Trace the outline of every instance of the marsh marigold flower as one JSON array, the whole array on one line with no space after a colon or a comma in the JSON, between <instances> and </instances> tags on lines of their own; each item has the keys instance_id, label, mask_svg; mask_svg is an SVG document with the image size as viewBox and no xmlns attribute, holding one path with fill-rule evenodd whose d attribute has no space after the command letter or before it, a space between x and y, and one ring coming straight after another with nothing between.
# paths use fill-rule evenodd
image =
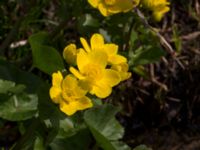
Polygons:
<instances>
[{"instance_id":1,"label":"marsh marigold flower","mask_svg":"<svg viewBox=\"0 0 200 150\"><path fill-rule=\"evenodd\" d=\"M63 77L60 71L56 72L58 73L53 73L52 78L52 86L50 89L50 96L53 102L59 104L60 110L64 112L65 114L70 115L74 114L77 111L86 109L92 107L93 104L89 98L85 96L87 92L87 91L80 86L78 81L72 74L68 75L64 78Z\"/></svg>"},{"instance_id":2,"label":"marsh marigold flower","mask_svg":"<svg viewBox=\"0 0 200 150\"><path fill-rule=\"evenodd\" d=\"M88 86L88 89L91 94L95 94L96 96L100 98L104 98L110 95L112 91L112 87L116 85L120 82L120 77L116 70L106 68L107 64L107 55L105 52L99 51L93 51L89 52L89 53L82 49L81 49L77 56L77 62L78 70L72 67L70 67L70 71L81 81L82 81L82 85L85 85L86 89Z\"/></svg>"},{"instance_id":3,"label":"marsh marigold flower","mask_svg":"<svg viewBox=\"0 0 200 150\"><path fill-rule=\"evenodd\" d=\"M106 44L104 43L104 39L102 35L97 33L96 33L94 34L93 34L90 40L90 45L91 45L90 47L86 40L87 39L81 38L80 39L80 40L84 48L87 52L96 51L100 51L106 53L108 59L107 60L109 65L115 64L126 63L127 61L126 57L123 56L118 54L118 45L111 43Z\"/></svg>"},{"instance_id":4,"label":"marsh marigold flower","mask_svg":"<svg viewBox=\"0 0 200 150\"><path fill-rule=\"evenodd\" d=\"M107 16L118 13L122 12L126 12L132 9L136 6L138 5L139 1L140 0L88 0L88 1L91 5L92 6L95 8L99 9L99 10L103 16Z\"/></svg>"},{"instance_id":5,"label":"marsh marigold flower","mask_svg":"<svg viewBox=\"0 0 200 150\"><path fill-rule=\"evenodd\" d=\"M143 7L150 10L151 11L152 11L153 16L156 21L160 21L164 15L166 13L170 10L169 5L170 3L166 0L141 0L141 3L142 7Z\"/></svg>"},{"instance_id":6,"label":"marsh marigold flower","mask_svg":"<svg viewBox=\"0 0 200 150\"><path fill-rule=\"evenodd\" d=\"M81 44L82 42L83 47L77 55L77 64L78 70L73 67L69 67L72 74L78 78L85 87L91 93L89 94L94 94L98 97L100 98L104 98L110 95L112 91L112 87L116 85L121 81L128 79L131 75L128 71L128 67L127 60L124 56L118 54L118 47L116 44L110 43L106 44L102 35L95 33L97 34L93 34L90 40L90 46L88 43L85 38L80 38Z\"/></svg>"}]
</instances>

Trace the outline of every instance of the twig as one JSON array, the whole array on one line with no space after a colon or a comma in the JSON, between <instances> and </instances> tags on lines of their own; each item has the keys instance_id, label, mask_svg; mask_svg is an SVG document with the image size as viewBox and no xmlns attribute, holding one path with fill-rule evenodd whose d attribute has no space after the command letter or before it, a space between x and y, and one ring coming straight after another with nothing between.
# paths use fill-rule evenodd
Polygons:
<instances>
[{"instance_id":1,"label":"twig","mask_svg":"<svg viewBox=\"0 0 200 150\"><path fill-rule=\"evenodd\" d=\"M154 65L152 64L150 64L150 71L151 81L155 84L162 88L164 91L168 91L168 87L164 84L160 82L155 78L154 69Z\"/></svg>"},{"instance_id":2,"label":"twig","mask_svg":"<svg viewBox=\"0 0 200 150\"><path fill-rule=\"evenodd\" d=\"M149 28L151 31L155 33L160 40L160 43L167 49L165 49L172 57L180 66L182 69L185 69L184 65L176 58L176 53L171 46L163 36L156 30L150 25L149 24L147 20L143 14L139 9L136 9L137 14L140 18L142 22L143 22L145 26Z\"/></svg>"}]
</instances>

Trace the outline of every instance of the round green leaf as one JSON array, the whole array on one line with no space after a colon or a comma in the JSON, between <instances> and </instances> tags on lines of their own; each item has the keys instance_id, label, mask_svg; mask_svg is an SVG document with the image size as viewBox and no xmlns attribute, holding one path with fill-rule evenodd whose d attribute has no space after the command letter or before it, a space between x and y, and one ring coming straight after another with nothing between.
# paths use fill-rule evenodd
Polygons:
<instances>
[{"instance_id":1,"label":"round green leaf","mask_svg":"<svg viewBox=\"0 0 200 150\"><path fill-rule=\"evenodd\" d=\"M9 99L2 101L2 103L0 105L0 117L11 121L17 121L26 120L36 115L37 110L38 98L36 95L30 94L21 93L21 94L11 96ZM1 97L0 100L1 102Z\"/></svg>"},{"instance_id":2,"label":"round green leaf","mask_svg":"<svg viewBox=\"0 0 200 150\"><path fill-rule=\"evenodd\" d=\"M111 105L101 105L103 106L96 107L86 111L84 115L84 119L89 128L100 147L101 147L105 150L129 150L129 147L122 142L117 141L122 138L124 131L124 130L117 120L115 118L116 113L118 112L118 108L115 107Z\"/></svg>"},{"instance_id":3,"label":"round green leaf","mask_svg":"<svg viewBox=\"0 0 200 150\"><path fill-rule=\"evenodd\" d=\"M48 41L48 34L44 32L40 32L40 33L35 34L30 37L29 40L31 46L33 57L33 65L42 71L46 73L51 75L54 72L58 70L62 70L64 69L64 65L63 60L61 56L58 52L57 50L52 47L46 45L46 41Z\"/></svg>"}]
</instances>

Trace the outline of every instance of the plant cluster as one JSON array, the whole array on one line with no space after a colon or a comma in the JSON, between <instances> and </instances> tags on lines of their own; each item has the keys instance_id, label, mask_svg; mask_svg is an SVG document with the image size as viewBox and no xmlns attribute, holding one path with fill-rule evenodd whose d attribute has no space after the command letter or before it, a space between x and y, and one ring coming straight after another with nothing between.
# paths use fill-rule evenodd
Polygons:
<instances>
[{"instance_id":1,"label":"plant cluster","mask_svg":"<svg viewBox=\"0 0 200 150\"><path fill-rule=\"evenodd\" d=\"M7 141L1 148L1 138L0 141L0 148L16 150L22 149L25 150L31 149L40 150L50 149L55 150L70 149L77 150L96 149L101 148L107 150L128 150L131 148L122 140L124 133L124 129L115 117L120 109L106 102L112 96L112 92L115 92L115 86L131 78L134 72L146 79L146 73L143 65L155 62L165 55L165 53L157 39L163 39L159 32L148 24L148 20L160 21L169 10L169 2L165 0L82 0L62 0L59 2L50 2L50 0L31 0L30 2L20 1L9 1L10 6L6 6L6 1L0 2L3 4L0 8L7 15L1 15L2 23L0 20L1 29L3 34L0 38L3 44L0 44L0 102L0 126L5 127L7 123L10 124L14 122L16 127L16 139L7 145ZM13 27L8 14L19 20ZM148 149L146 146L142 145L133 150ZM16 41L27 37L28 40L21 41L14 43L16 36ZM10 14L10 9L14 9L15 15ZM48 18L42 18L46 12ZM9 34L6 33L7 28L11 30ZM52 10L58 13L51 13ZM65 49L60 52L59 49Z\"/></svg>"}]
</instances>

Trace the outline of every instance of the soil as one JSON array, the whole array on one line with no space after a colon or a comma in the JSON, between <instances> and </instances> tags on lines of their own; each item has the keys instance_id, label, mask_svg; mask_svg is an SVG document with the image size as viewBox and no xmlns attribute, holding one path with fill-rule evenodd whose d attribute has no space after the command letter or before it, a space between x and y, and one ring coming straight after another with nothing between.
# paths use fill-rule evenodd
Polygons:
<instances>
[{"instance_id":1,"label":"soil","mask_svg":"<svg viewBox=\"0 0 200 150\"><path fill-rule=\"evenodd\" d=\"M200 150L200 2L194 0L189 2L183 1L172 2L171 11L164 20L161 25L161 33L173 48L176 49L172 34L173 36L173 27L177 26L180 42L181 40L181 47L175 58L170 55L168 55L158 63L144 66L146 70L150 76L148 80L133 74L133 78L118 87L119 90L115 93L117 99L113 100L116 103L123 106L123 112L118 117L120 121L125 127L125 134L124 141L132 147L142 144L144 144L155 150ZM193 13L197 16L195 18ZM123 95L121 97L116 95Z\"/></svg>"}]
</instances>

